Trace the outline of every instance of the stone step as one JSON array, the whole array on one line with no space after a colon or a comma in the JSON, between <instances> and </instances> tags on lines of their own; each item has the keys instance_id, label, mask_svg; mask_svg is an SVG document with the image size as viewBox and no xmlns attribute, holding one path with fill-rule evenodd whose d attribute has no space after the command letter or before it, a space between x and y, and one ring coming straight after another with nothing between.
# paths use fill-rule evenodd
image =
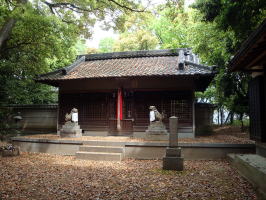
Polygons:
<instances>
[{"instance_id":1,"label":"stone step","mask_svg":"<svg viewBox=\"0 0 266 200\"><path fill-rule=\"evenodd\" d=\"M180 133L192 133L193 131L193 129L191 128L179 128L178 131Z\"/></svg>"},{"instance_id":2,"label":"stone step","mask_svg":"<svg viewBox=\"0 0 266 200\"><path fill-rule=\"evenodd\" d=\"M80 152L76 152L76 158L79 159L87 160L102 161L121 161L123 158L122 153L114 153L98 152L88 152L78 151Z\"/></svg>"},{"instance_id":3,"label":"stone step","mask_svg":"<svg viewBox=\"0 0 266 200\"><path fill-rule=\"evenodd\" d=\"M124 148L123 147L115 146L92 146L82 145L84 146L80 146L79 150L85 152L99 152L114 153L122 153L124 152Z\"/></svg>"},{"instance_id":4,"label":"stone step","mask_svg":"<svg viewBox=\"0 0 266 200\"><path fill-rule=\"evenodd\" d=\"M108 136L108 132L106 131L84 131L83 136L95 136L104 137Z\"/></svg>"},{"instance_id":5,"label":"stone step","mask_svg":"<svg viewBox=\"0 0 266 200\"><path fill-rule=\"evenodd\" d=\"M98 146L117 146L122 147L124 146L126 142L120 142L112 141L96 140L92 140L88 141L83 141L84 146L85 145Z\"/></svg>"}]
</instances>

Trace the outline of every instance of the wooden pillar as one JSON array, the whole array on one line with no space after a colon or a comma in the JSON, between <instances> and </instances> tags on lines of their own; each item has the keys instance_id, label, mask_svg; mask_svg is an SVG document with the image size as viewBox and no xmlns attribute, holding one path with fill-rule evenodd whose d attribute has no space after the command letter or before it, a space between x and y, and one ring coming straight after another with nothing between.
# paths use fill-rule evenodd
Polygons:
<instances>
[{"instance_id":1,"label":"wooden pillar","mask_svg":"<svg viewBox=\"0 0 266 200\"><path fill-rule=\"evenodd\" d=\"M195 131L196 127L195 118L195 92L193 89L192 94L192 122L193 120L192 125L193 136L195 139Z\"/></svg>"},{"instance_id":2,"label":"wooden pillar","mask_svg":"<svg viewBox=\"0 0 266 200\"><path fill-rule=\"evenodd\" d=\"M60 135L60 116L61 102L61 91L59 86L58 89L58 100L57 115L57 135Z\"/></svg>"}]
</instances>

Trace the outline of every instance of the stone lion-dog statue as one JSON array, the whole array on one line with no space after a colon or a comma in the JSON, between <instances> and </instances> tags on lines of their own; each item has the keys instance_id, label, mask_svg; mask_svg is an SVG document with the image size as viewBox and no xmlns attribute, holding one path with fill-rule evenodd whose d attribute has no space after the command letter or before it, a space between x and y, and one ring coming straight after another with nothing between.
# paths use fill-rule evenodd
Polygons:
<instances>
[{"instance_id":1,"label":"stone lion-dog statue","mask_svg":"<svg viewBox=\"0 0 266 200\"><path fill-rule=\"evenodd\" d=\"M65 116L65 121L68 122L74 122L72 120L72 116L73 114L78 112L78 109L74 108L73 108L69 114L67 112Z\"/></svg>"},{"instance_id":2,"label":"stone lion-dog statue","mask_svg":"<svg viewBox=\"0 0 266 200\"><path fill-rule=\"evenodd\" d=\"M154 120L151 121L154 122L158 122L156 121L162 122L162 121L164 118L164 114L163 113L161 114L157 109L155 106L151 106L150 105L149 110L154 112Z\"/></svg>"}]
</instances>

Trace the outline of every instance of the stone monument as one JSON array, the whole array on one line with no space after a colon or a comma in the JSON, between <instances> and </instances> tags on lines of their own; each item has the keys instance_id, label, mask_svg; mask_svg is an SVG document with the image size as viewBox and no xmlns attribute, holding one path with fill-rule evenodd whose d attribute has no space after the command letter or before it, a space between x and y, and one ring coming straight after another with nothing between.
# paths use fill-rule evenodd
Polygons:
<instances>
[{"instance_id":1,"label":"stone monument","mask_svg":"<svg viewBox=\"0 0 266 200\"><path fill-rule=\"evenodd\" d=\"M169 138L169 145L166 149L166 155L167 156L163 157L163 169L166 170L171 170L182 171L183 169L183 162L184 158L182 157L181 156L181 149L182 148L178 147L178 118L174 116L173 116L169 118L169 127L170 131Z\"/></svg>"},{"instance_id":2,"label":"stone monument","mask_svg":"<svg viewBox=\"0 0 266 200\"><path fill-rule=\"evenodd\" d=\"M145 139L150 140L167 140L168 136L168 133L164 124L162 121L164 117L163 114L162 114L157 110L155 106L151 106L149 107L150 113L149 115L150 119L150 124L148 127L148 128L145 133Z\"/></svg>"},{"instance_id":3,"label":"stone monument","mask_svg":"<svg viewBox=\"0 0 266 200\"><path fill-rule=\"evenodd\" d=\"M60 136L63 137L81 137L82 135L82 130L81 130L79 125L78 124L78 109L74 108L73 108L69 114L67 113L65 116L65 121L66 121L64 125L63 125L61 130L60 131Z\"/></svg>"}]
</instances>

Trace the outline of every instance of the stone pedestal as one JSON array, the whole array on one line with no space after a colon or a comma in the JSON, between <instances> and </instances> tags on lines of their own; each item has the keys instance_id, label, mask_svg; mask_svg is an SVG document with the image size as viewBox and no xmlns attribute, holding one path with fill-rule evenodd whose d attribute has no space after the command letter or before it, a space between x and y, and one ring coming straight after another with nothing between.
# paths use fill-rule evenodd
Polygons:
<instances>
[{"instance_id":1,"label":"stone pedestal","mask_svg":"<svg viewBox=\"0 0 266 200\"><path fill-rule=\"evenodd\" d=\"M185 158L181 157L181 148L175 148L167 147L166 151L166 155L167 156L163 157L163 169L165 170L169 170L182 171L183 169L183 165L184 159Z\"/></svg>"},{"instance_id":2,"label":"stone pedestal","mask_svg":"<svg viewBox=\"0 0 266 200\"><path fill-rule=\"evenodd\" d=\"M185 158L181 157L181 149L182 148L178 147L178 118L176 117L170 117L169 120L169 127L170 131L169 138L169 147L167 147L166 151L166 155L167 156L163 157L163 169L166 170L171 170L182 171L183 169L183 163L184 159Z\"/></svg>"},{"instance_id":3,"label":"stone pedestal","mask_svg":"<svg viewBox=\"0 0 266 200\"><path fill-rule=\"evenodd\" d=\"M64 126L63 124L61 131L60 129L60 136L63 137L73 137L71 138L77 137L81 137L82 135L82 129L80 129L80 127L77 122L72 122L68 121L70 122L66 122Z\"/></svg>"},{"instance_id":4,"label":"stone pedestal","mask_svg":"<svg viewBox=\"0 0 266 200\"><path fill-rule=\"evenodd\" d=\"M162 122L158 121L154 122L151 122L146 131L147 134L154 135L167 135L168 133L165 126Z\"/></svg>"},{"instance_id":5,"label":"stone pedestal","mask_svg":"<svg viewBox=\"0 0 266 200\"><path fill-rule=\"evenodd\" d=\"M148 128L145 132L145 139L148 140L166 140L168 137L168 133L165 126L162 122L158 121L154 122L151 122L151 123Z\"/></svg>"}]
</instances>

